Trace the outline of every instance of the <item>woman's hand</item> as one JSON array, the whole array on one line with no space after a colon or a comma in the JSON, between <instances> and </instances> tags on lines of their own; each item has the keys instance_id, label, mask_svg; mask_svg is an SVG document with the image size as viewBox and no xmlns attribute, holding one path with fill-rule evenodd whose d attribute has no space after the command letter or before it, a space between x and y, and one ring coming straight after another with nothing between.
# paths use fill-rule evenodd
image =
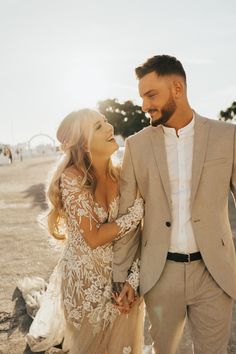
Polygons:
<instances>
[{"instance_id":1,"label":"woman's hand","mask_svg":"<svg viewBox=\"0 0 236 354\"><path fill-rule=\"evenodd\" d=\"M113 293L112 296L116 304L115 305L119 310L122 313L126 313L127 315L130 311L130 310L134 305L137 299L136 295L135 297L135 292L134 290L129 283L125 282L119 294L116 292Z\"/></svg>"}]
</instances>

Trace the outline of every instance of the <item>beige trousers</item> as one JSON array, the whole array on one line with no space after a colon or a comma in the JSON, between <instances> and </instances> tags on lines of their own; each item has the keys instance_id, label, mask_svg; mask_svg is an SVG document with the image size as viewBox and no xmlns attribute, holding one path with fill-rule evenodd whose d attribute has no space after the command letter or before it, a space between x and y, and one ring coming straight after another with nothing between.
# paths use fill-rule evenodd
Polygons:
<instances>
[{"instance_id":1,"label":"beige trousers","mask_svg":"<svg viewBox=\"0 0 236 354\"><path fill-rule=\"evenodd\" d=\"M151 324L151 328L150 332L154 342L155 353L160 354L175 354L180 341L186 319L188 320L193 342L194 354L227 354L227 344L229 339L232 315L233 301L216 283L206 268L202 260L196 261L189 263L179 263L167 260L166 264L160 279L156 284L144 297Z\"/></svg>"}]
</instances>

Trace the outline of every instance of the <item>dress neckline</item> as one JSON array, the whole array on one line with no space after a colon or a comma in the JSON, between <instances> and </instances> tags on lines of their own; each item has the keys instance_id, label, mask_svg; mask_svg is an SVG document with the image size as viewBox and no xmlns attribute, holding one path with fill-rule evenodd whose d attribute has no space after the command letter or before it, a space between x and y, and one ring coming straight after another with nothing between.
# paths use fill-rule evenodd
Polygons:
<instances>
[{"instance_id":1,"label":"dress neckline","mask_svg":"<svg viewBox=\"0 0 236 354\"><path fill-rule=\"evenodd\" d=\"M102 209L102 211L108 215L110 211L114 205L118 201L119 197L118 195L112 199L108 206L108 207L107 211L100 203L95 200L94 202L95 206L96 206L100 209Z\"/></svg>"}]
</instances>

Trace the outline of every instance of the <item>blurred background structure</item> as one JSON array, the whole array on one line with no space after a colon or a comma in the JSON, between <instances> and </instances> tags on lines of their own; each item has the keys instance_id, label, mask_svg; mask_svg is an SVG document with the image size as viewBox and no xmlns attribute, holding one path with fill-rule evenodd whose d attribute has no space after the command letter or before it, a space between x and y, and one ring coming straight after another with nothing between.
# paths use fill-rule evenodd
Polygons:
<instances>
[{"instance_id":1,"label":"blurred background structure","mask_svg":"<svg viewBox=\"0 0 236 354\"><path fill-rule=\"evenodd\" d=\"M64 116L73 110L88 107L99 107L98 102L107 102L119 110L123 105L126 110L131 100L135 106L141 106L134 69L149 57L163 53L176 56L183 64L187 73L189 98L192 106L198 113L214 119L219 118L220 110L225 110L235 101L236 89L236 72L235 68L236 46L236 0L217 1L211 0L200 0L196 2L181 1L131 0L110 1L106 0L85 2L81 0L42 0L38 1L24 0L0 1L0 39L1 43L0 68L0 143L13 146L27 143L32 136L41 133L49 135L54 139L57 126ZM130 134L128 123L123 128L122 135Z\"/></svg>"}]
</instances>

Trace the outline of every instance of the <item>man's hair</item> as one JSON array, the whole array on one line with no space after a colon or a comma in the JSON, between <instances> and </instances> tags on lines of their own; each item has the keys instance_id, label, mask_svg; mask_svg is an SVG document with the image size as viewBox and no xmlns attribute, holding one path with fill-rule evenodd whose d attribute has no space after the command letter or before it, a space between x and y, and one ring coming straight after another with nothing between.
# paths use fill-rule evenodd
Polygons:
<instances>
[{"instance_id":1,"label":"man's hair","mask_svg":"<svg viewBox=\"0 0 236 354\"><path fill-rule=\"evenodd\" d=\"M184 69L180 61L176 58L172 56L166 55L157 55L150 58L143 64L135 69L135 72L138 79L142 78L149 73L154 72L156 72L159 76L163 76L175 74L181 76L184 80L186 84L186 74Z\"/></svg>"}]
</instances>

